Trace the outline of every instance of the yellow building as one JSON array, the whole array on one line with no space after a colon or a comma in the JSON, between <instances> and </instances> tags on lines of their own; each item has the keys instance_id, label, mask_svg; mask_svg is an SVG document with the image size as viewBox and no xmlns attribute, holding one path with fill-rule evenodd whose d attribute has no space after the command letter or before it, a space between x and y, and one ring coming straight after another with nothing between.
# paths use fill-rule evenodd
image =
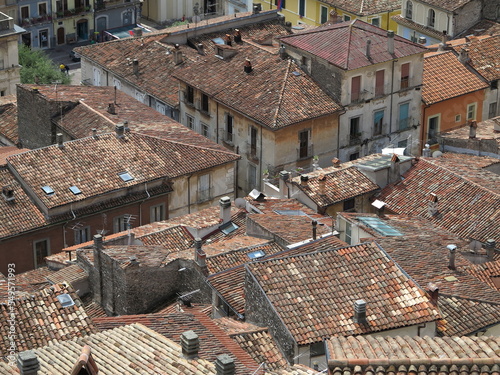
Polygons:
<instances>
[{"instance_id":1,"label":"yellow building","mask_svg":"<svg viewBox=\"0 0 500 375\"><path fill-rule=\"evenodd\" d=\"M362 2L358 0L281 0L281 12L285 17L286 21L291 22L293 26L303 24L307 25L318 26L330 20L332 11L337 14L337 22L358 19L372 24L387 30L397 30L397 24L390 18L401 13L401 0L388 1L372 0L366 0ZM278 7L280 0L266 0L261 3L263 10L274 9Z\"/></svg>"},{"instance_id":2,"label":"yellow building","mask_svg":"<svg viewBox=\"0 0 500 375\"><path fill-rule=\"evenodd\" d=\"M88 40L94 28L94 19L91 2L88 0L52 0L52 7L54 15L53 19L54 29L54 34L56 38L56 45L71 43L83 40Z\"/></svg>"}]
</instances>

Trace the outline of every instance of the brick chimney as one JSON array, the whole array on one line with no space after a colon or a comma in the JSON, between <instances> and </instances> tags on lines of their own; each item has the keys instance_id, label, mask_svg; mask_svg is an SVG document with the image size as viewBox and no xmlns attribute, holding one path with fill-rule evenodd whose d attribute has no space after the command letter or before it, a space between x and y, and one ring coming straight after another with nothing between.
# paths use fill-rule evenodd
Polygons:
<instances>
[{"instance_id":1,"label":"brick chimney","mask_svg":"<svg viewBox=\"0 0 500 375\"><path fill-rule=\"evenodd\" d=\"M134 37L141 37L143 35L143 31L142 28L138 27L134 27L136 28L133 28L133 31Z\"/></svg>"},{"instance_id":2,"label":"brick chimney","mask_svg":"<svg viewBox=\"0 0 500 375\"><path fill-rule=\"evenodd\" d=\"M289 197L289 191L288 187L287 182L289 178L290 174L288 171L281 171L279 174L279 186L280 198L284 199L288 199Z\"/></svg>"},{"instance_id":3,"label":"brick chimney","mask_svg":"<svg viewBox=\"0 0 500 375\"><path fill-rule=\"evenodd\" d=\"M139 74L139 60L137 59L133 59L133 72L137 77Z\"/></svg>"},{"instance_id":4,"label":"brick chimney","mask_svg":"<svg viewBox=\"0 0 500 375\"><path fill-rule=\"evenodd\" d=\"M318 186L319 194L322 195L326 195L326 182L327 176L323 173L321 173L318 177Z\"/></svg>"},{"instance_id":5,"label":"brick chimney","mask_svg":"<svg viewBox=\"0 0 500 375\"><path fill-rule=\"evenodd\" d=\"M469 56L469 52L467 48L462 48L459 53L458 60L463 64L465 64L469 62L470 60Z\"/></svg>"},{"instance_id":6,"label":"brick chimney","mask_svg":"<svg viewBox=\"0 0 500 375\"><path fill-rule=\"evenodd\" d=\"M226 34L224 38L224 41L226 45L231 46L232 46L232 39L230 34Z\"/></svg>"},{"instance_id":7,"label":"brick chimney","mask_svg":"<svg viewBox=\"0 0 500 375\"><path fill-rule=\"evenodd\" d=\"M334 158L333 160L332 158L332 164L335 168L339 168L341 166L341 162L338 158Z\"/></svg>"},{"instance_id":8,"label":"brick chimney","mask_svg":"<svg viewBox=\"0 0 500 375\"><path fill-rule=\"evenodd\" d=\"M57 136L57 140L58 148L60 149L64 149L63 134L61 133L57 133L56 138Z\"/></svg>"},{"instance_id":9,"label":"brick chimney","mask_svg":"<svg viewBox=\"0 0 500 375\"><path fill-rule=\"evenodd\" d=\"M97 130L96 128L92 128L92 136L94 139L98 139Z\"/></svg>"},{"instance_id":10,"label":"brick chimney","mask_svg":"<svg viewBox=\"0 0 500 375\"><path fill-rule=\"evenodd\" d=\"M303 186L307 186L308 184L309 176L307 175L301 175L300 178L300 185Z\"/></svg>"},{"instance_id":11,"label":"brick chimney","mask_svg":"<svg viewBox=\"0 0 500 375\"><path fill-rule=\"evenodd\" d=\"M435 284L431 282L429 284L428 282L427 290L430 297L431 302L435 305L437 306L438 302L439 292L439 287Z\"/></svg>"},{"instance_id":12,"label":"brick chimney","mask_svg":"<svg viewBox=\"0 0 500 375\"><path fill-rule=\"evenodd\" d=\"M199 337L194 331L190 330L185 332L181 334L181 341L182 353L185 358L189 359L193 359L198 357L199 350L200 346Z\"/></svg>"},{"instance_id":13,"label":"brick chimney","mask_svg":"<svg viewBox=\"0 0 500 375\"><path fill-rule=\"evenodd\" d=\"M195 254L194 253L195 258L195 262L201 267L206 267L206 253L203 251L202 246L202 239L200 238L195 238L194 242Z\"/></svg>"},{"instance_id":14,"label":"brick chimney","mask_svg":"<svg viewBox=\"0 0 500 375\"><path fill-rule=\"evenodd\" d=\"M476 138L477 122L475 120L471 120L469 124L469 138L472 139Z\"/></svg>"},{"instance_id":15,"label":"brick chimney","mask_svg":"<svg viewBox=\"0 0 500 375\"><path fill-rule=\"evenodd\" d=\"M387 49L389 53L389 54L393 55L394 53L394 31L390 30L388 30L387 33L387 44L388 42Z\"/></svg>"},{"instance_id":16,"label":"brick chimney","mask_svg":"<svg viewBox=\"0 0 500 375\"><path fill-rule=\"evenodd\" d=\"M441 38L441 42L446 46L447 40L448 40L447 31L445 30L443 30Z\"/></svg>"},{"instance_id":17,"label":"brick chimney","mask_svg":"<svg viewBox=\"0 0 500 375\"><path fill-rule=\"evenodd\" d=\"M447 245L447 247L449 251L449 263L448 268L452 270L456 270L455 260L456 254L456 250L457 246L453 244Z\"/></svg>"},{"instance_id":18,"label":"brick chimney","mask_svg":"<svg viewBox=\"0 0 500 375\"><path fill-rule=\"evenodd\" d=\"M487 257L489 261L493 261L495 252L496 243L494 239L489 239L486 241L485 248L487 253Z\"/></svg>"},{"instance_id":19,"label":"brick chimney","mask_svg":"<svg viewBox=\"0 0 500 375\"><path fill-rule=\"evenodd\" d=\"M196 46L198 53L198 54L203 55L205 55L204 46L202 43L198 43Z\"/></svg>"},{"instance_id":20,"label":"brick chimney","mask_svg":"<svg viewBox=\"0 0 500 375\"><path fill-rule=\"evenodd\" d=\"M217 357L215 362L216 374L217 375L234 375L236 371L234 360L227 354L223 354L218 356Z\"/></svg>"},{"instance_id":21,"label":"brick chimney","mask_svg":"<svg viewBox=\"0 0 500 375\"><path fill-rule=\"evenodd\" d=\"M34 375L38 374L38 370L40 369L40 364L35 352L31 350L27 350L19 353L17 361L17 365L20 371L20 375Z\"/></svg>"},{"instance_id":22,"label":"brick chimney","mask_svg":"<svg viewBox=\"0 0 500 375\"><path fill-rule=\"evenodd\" d=\"M114 103L109 103L108 106L107 112L114 115L115 113L116 115L116 110L115 105Z\"/></svg>"},{"instance_id":23,"label":"brick chimney","mask_svg":"<svg viewBox=\"0 0 500 375\"><path fill-rule=\"evenodd\" d=\"M315 240L317 239L317 226L318 222L316 220L312 220L311 225L312 223L312 239Z\"/></svg>"},{"instance_id":24,"label":"brick chimney","mask_svg":"<svg viewBox=\"0 0 500 375\"><path fill-rule=\"evenodd\" d=\"M400 160L398 156L399 155L393 154L391 158L390 170L389 183L394 183L400 180L401 176L400 171Z\"/></svg>"},{"instance_id":25,"label":"brick chimney","mask_svg":"<svg viewBox=\"0 0 500 375\"><path fill-rule=\"evenodd\" d=\"M225 224L231 221L231 201L229 197L227 196L223 196L225 197L220 198L219 202L220 208L220 217L222 221L222 224Z\"/></svg>"},{"instance_id":26,"label":"brick chimney","mask_svg":"<svg viewBox=\"0 0 500 375\"><path fill-rule=\"evenodd\" d=\"M356 323L363 324L367 322L366 319L366 303L363 299L359 299L354 302L354 312L353 321Z\"/></svg>"},{"instance_id":27,"label":"brick chimney","mask_svg":"<svg viewBox=\"0 0 500 375\"><path fill-rule=\"evenodd\" d=\"M12 201L15 199L14 192L12 186L8 185L2 187L2 195L5 201Z\"/></svg>"},{"instance_id":28,"label":"brick chimney","mask_svg":"<svg viewBox=\"0 0 500 375\"><path fill-rule=\"evenodd\" d=\"M332 10L329 14L329 22L332 24L334 24L338 23L338 15L336 11L334 10Z\"/></svg>"},{"instance_id":29,"label":"brick chimney","mask_svg":"<svg viewBox=\"0 0 500 375\"><path fill-rule=\"evenodd\" d=\"M433 216L437 214L438 212L438 198L436 194L431 192L428 204L428 214L431 216Z\"/></svg>"}]
</instances>

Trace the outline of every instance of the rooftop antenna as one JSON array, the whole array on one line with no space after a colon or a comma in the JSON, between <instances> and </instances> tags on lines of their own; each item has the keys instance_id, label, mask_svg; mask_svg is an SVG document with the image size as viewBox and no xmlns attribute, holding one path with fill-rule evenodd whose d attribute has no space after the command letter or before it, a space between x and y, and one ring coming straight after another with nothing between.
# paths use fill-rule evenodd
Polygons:
<instances>
[{"instance_id":1,"label":"rooftop antenna","mask_svg":"<svg viewBox=\"0 0 500 375\"><path fill-rule=\"evenodd\" d=\"M114 89L114 103L116 106L117 102L117 87L115 84Z\"/></svg>"}]
</instances>

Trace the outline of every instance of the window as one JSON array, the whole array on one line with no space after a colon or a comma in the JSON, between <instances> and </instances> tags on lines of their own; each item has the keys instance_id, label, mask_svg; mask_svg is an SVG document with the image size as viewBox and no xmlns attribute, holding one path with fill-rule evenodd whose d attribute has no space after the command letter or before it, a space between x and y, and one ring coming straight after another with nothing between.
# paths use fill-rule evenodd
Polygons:
<instances>
[{"instance_id":1,"label":"window","mask_svg":"<svg viewBox=\"0 0 500 375\"><path fill-rule=\"evenodd\" d=\"M299 132L299 143L298 158L301 159L309 157L312 155L312 148L310 144L310 139L311 133L309 129Z\"/></svg>"},{"instance_id":2,"label":"window","mask_svg":"<svg viewBox=\"0 0 500 375\"><path fill-rule=\"evenodd\" d=\"M359 140L360 136L361 136L360 127L360 117L354 117L350 119L350 139L352 140L354 139Z\"/></svg>"},{"instance_id":3,"label":"window","mask_svg":"<svg viewBox=\"0 0 500 375\"><path fill-rule=\"evenodd\" d=\"M399 119L398 124L399 122L399 130L404 130L408 128L409 126L410 119L409 114L409 103L404 103L399 106Z\"/></svg>"},{"instance_id":4,"label":"window","mask_svg":"<svg viewBox=\"0 0 500 375\"><path fill-rule=\"evenodd\" d=\"M310 355L311 357L318 356L323 356L325 353L325 345L323 341L312 344L310 347Z\"/></svg>"},{"instance_id":5,"label":"window","mask_svg":"<svg viewBox=\"0 0 500 375\"><path fill-rule=\"evenodd\" d=\"M189 86L187 86L186 92L186 96L185 101L190 104L193 104L194 102L194 91L193 87Z\"/></svg>"},{"instance_id":6,"label":"window","mask_svg":"<svg viewBox=\"0 0 500 375\"><path fill-rule=\"evenodd\" d=\"M349 161L353 161L359 158L359 152L356 152L349 155Z\"/></svg>"},{"instance_id":7,"label":"window","mask_svg":"<svg viewBox=\"0 0 500 375\"><path fill-rule=\"evenodd\" d=\"M0 97L6 96L6 91L5 90L1 90L0 93Z\"/></svg>"},{"instance_id":8,"label":"window","mask_svg":"<svg viewBox=\"0 0 500 375\"><path fill-rule=\"evenodd\" d=\"M209 138L210 138L209 126L207 124L203 123L201 123L201 134L206 137Z\"/></svg>"},{"instance_id":9,"label":"window","mask_svg":"<svg viewBox=\"0 0 500 375\"><path fill-rule=\"evenodd\" d=\"M378 18L372 18L371 20L371 24L377 27L380 27L380 18L376 17Z\"/></svg>"},{"instance_id":10,"label":"window","mask_svg":"<svg viewBox=\"0 0 500 375\"><path fill-rule=\"evenodd\" d=\"M64 11L69 9L68 6L68 1L66 0L57 0L56 3L56 11L59 12L64 12Z\"/></svg>"},{"instance_id":11,"label":"window","mask_svg":"<svg viewBox=\"0 0 500 375\"><path fill-rule=\"evenodd\" d=\"M351 82L351 102L355 102L359 100L360 100L360 94L361 80L361 76L355 76L357 77L352 77Z\"/></svg>"},{"instance_id":12,"label":"window","mask_svg":"<svg viewBox=\"0 0 500 375\"><path fill-rule=\"evenodd\" d=\"M345 238L345 242L351 245L352 239L352 227L350 222L346 222Z\"/></svg>"},{"instance_id":13,"label":"window","mask_svg":"<svg viewBox=\"0 0 500 375\"><path fill-rule=\"evenodd\" d=\"M274 0L274 6L275 4L278 8L278 9L282 8L280 9L286 9L286 0Z\"/></svg>"},{"instance_id":14,"label":"window","mask_svg":"<svg viewBox=\"0 0 500 375\"><path fill-rule=\"evenodd\" d=\"M322 24L327 22L328 20L328 8L324 6L320 6L320 23Z\"/></svg>"},{"instance_id":15,"label":"window","mask_svg":"<svg viewBox=\"0 0 500 375\"><path fill-rule=\"evenodd\" d=\"M4 68L4 59L2 59L4 58L0 59L0 70L3 70Z\"/></svg>"},{"instance_id":16,"label":"window","mask_svg":"<svg viewBox=\"0 0 500 375\"><path fill-rule=\"evenodd\" d=\"M350 21L351 19L351 17L347 15L344 15L344 21Z\"/></svg>"},{"instance_id":17,"label":"window","mask_svg":"<svg viewBox=\"0 0 500 375\"><path fill-rule=\"evenodd\" d=\"M469 104L467 107L467 121L476 120L476 103L472 103L474 104Z\"/></svg>"},{"instance_id":18,"label":"window","mask_svg":"<svg viewBox=\"0 0 500 375\"><path fill-rule=\"evenodd\" d=\"M384 95L385 71L386 70L380 70L376 72L375 87L375 94L376 96L380 96Z\"/></svg>"},{"instance_id":19,"label":"window","mask_svg":"<svg viewBox=\"0 0 500 375\"><path fill-rule=\"evenodd\" d=\"M432 27L436 26L435 25L435 11L433 9L429 9L428 14L428 22L427 26Z\"/></svg>"},{"instance_id":20,"label":"window","mask_svg":"<svg viewBox=\"0 0 500 375\"><path fill-rule=\"evenodd\" d=\"M40 30L39 33L39 38L40 48L48 48L48 30Z\"/></svg>"},{"instance_id":21,"label":"window","mask_svg":"<svg viewBox=\"0 0 500 375\"><path fill-rule=\"evenodd\" d=\"M234 144L234 119L232 115L228 114L226 114L225 134L224 141L230 144Z\"/></svg>"},{"instance_id":22,"label":"window","mask_svg":"<svg viewBox=\"0 0 500 375\"><path fill-rule=\"evenodd\" d=\"M300 17L304 17L305 15L305 0L299 0L299 15Z\"/></svg>"},{"instance_id":23,"label":"window","mask_svg":"<svg viewBox=\"0 0 500 375\"><path fill-rule=\"evenodd\" d=\"M202 202L210 199L210 176L209 174L205 174L198 177L198 202Z\"/></svg>"},{"instance_id":24,"label":"window","mask_svg":"<svg viewBox=\"0 0 500 375\"><path fill-rule=\"evenodd\" d=\"M350 198L352 199L345 200L343 203L343 210L346 211L353 210L355 206L355 198Z\"/></svg>"},{"instance_id":25,"label":"window","mask_svg":"<svg viewBox=\"0 0 500 375\"><path fill-rule=\"evenodd\" d=\"M113 227L114 233L118 233L127 230L131 221L131 215L123 215L113 218Z\"/></svg>"},{"instance_id":26,"label":"window","mask_svg":"<svg viewBox=\"0 0 500 375\"><path fill-rule=\"evenodd\" d=\"M490 86L492 90L494 90L498 89L498 80L495 80L491 82Z\"/></svg>"},{"instance_id":27,"label":"window","mask_svg":"<svg viewBox=\"0 0 500 375\"><path fill-rule=\"evenodd\" d=\"M257 130L255 127L251 126L250 127L250 133L249 152L250 154L255 156L257 152Z\"/></svg>"},{"instance_id":28,"label":"window","mask_svg":"<svg viewBox=\"0 0 500 375\"><path fill-rule=\"evenodd\" d=\"M154 222L161 221L166 219L165 214L165 204L163 203L150 207L150 222Z\"/></svg>"},{"instance_id":29,"label":"window","mask_svg":"<svg viewBox=\"0 0 500 375\"><path fill-rule=\"evenodd\" d=\"M382 130L384 117L384 110L379 110L381 111L377 111L374 113L373 128L373 135L380 135L382 134Z\"/></svg>"},{"instance_id":30,"label":"window","mask_svg":"<svg viewBox=\"0 0 500 375\"><path fill-rule=\"evenodd\" d=\"M406 4L406 8L405 17L410 20L412 20L413 8L413 3L411 1L407 1Z\"/></svg>"},{"instance_id":31,"label":"window","mask_svg":"<svg viewBox=\"0 0 500 375\"><path fill-rule=\"evenodd\" d=\"M75 228L74 233L75 231L75 245L90 241L91 240L90 233L90 226L86 226L79 228Z\"/></svg>"},{"instance_id":32,"label":"window","mask_svg":"<svg viewBox=\"0 0 500 375\"><path fill-rule=\"evenodd\" d=\"M207 95L203 94L201 96L201 111L208 113L209 113L209 99Z\"/></svg>"},{"instance_id":33,"label":"window","mask_svg":"<svg viewBox=\"0 0 500 375\"><path fill-rule=\"evenodd\" d=\"M418 41L418 38L416 33L417 32L413 31L410 36L410 40L415 43L419 42Z\"/></svg>"},{"instance_id":34,"label":"window","mask_svg":"<svg viewBox=\"0 0 500 375\"><path fill-rule=\"evenodd\" d=\"M130 173L126 172L123 172L118 174L122 181L127 182L134 180L134 178Z\"/></svg>"},{"instance_id":35,"label":"window","mask_svg":"<svg viewBox=\"0 0 500 375\"><path fill-rule=\"evenodd\" d=\"M186 126L191 129L194 130L195 126L195 120L193 116L189 115L186 114Z\"/></svg>"},{"instance_id":36,"label":"window","mask_svg":"<svg viewBox=\"0 0 500 375\"><path fill-rule=\"evenodd\" d=\"M39 3L38 6L38 12L39 16L46 15L47 13L47 3Z\"/></svg>"},{"instance_id":37,"label":"window","mask_svg":"<svg viewBox=\"0 0 500 375\"><path fill-rule=\"evenodd\" d=\"M29 6L22 6L21 9L21 16L22 20L30 19L29 18Z\"/></svg>"},{"instance_id":38,"label":"window","mask_svg":"<svg viewBox=\"0 0 500 375\"><path fill-rule=\"evenodd\" d=\"M489 109L488 118L490 119L494 117L496 117L497 107L497 103L495 102L489 104Z\"/></svg>"},{"instance_id":39,"label":"window","mask_svg":"<svg viewBox=\"0 0 500 375\"><path fill-rule=\"evenodd\" d=\"M251 190L257 187L257 167L254 165L250 163L248 163L248 186L249 190Z\"/></svg>"},{"instance_id":40,"label":"window","mask_svg":"<svg viewBox=\"0 0 500 375\"><path fill-rule=\"evenodd\" d=\"M437 139L436 137L439 130L439 128L440 116L438 115L436 116L430 117L428 120L428 135L427 133L428 139L428 143L431 144L435 144L437 143Z\"/></svg>"},{"instance_id":41,"label":"window","mask_svg":"<svg viewBox=\"0 0 500 375\"><path fill-rule=\"evenodd\" d=\"M461 120L461 115L459 114L458 113L455 117L455 122L460 122Z\"/></svg>"},{"instance_id":42,"label":"window","mask_svg":"<svg viewBox=\"0 0 500 375\"><path fill-rule=\"evenodd\" d=\"M408 88L409 86L409 77L410 65L409 63L405 63L401 65L401 89Z\"/></svg>"},{"instance_id":43,"label":"window","mask_svg":"<svg viewBox=\"0 0 500 375\"><path fill-rule=\"evenodd\" d=\"M44 240L39 240L34 242L33 244L34 256L34 268L38 268L45 265L45 257L49 256L50 254L50 248L49 239L42 239Z\"/></svg>"}]
</instances>

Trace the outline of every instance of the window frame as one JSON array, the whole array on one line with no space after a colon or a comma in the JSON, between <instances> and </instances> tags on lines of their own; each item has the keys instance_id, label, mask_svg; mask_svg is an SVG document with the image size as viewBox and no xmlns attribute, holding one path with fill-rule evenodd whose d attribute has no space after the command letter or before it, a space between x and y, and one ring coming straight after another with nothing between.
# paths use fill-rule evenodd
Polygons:
<instances>
[{"instance_id":1,"label":"window frame","mask_svg":"<svg viewBox=\"0 0 500 375\"><path fill-rule=\"evenodd\" d=\"M187 114L186 115L186 127L194 131L195 129L195 117L191 115Z\"/></svg>"},{"instance_id":2,"label":"window frame","mask_svg":"<svg viewBox=\"0 0 500 375\"><path fill-rule=\"evenodd\" d=\"M321 5L320 6L320 24L324 24L324 23L328 22L329 16L329 8L327 6ZM326 14L324 15L323 13L324 10L326 10ZM324 16L327 18L323 21Z\"/></svg>"},{"instance_id":3,"label":"window frame","mask_svg":"<svg viewBox=\"0 0 500 375\"><path fill-rule=\"evenodd\" d=\"M300 18L305 17L306 15L306 0L298 0L298 14Z\"/></svg>"},{"instance_id":4,"label":"window frame","mask_svg":"<svg viewBox=\"0 0 500 375\"><path fill-rule=\"evenodd\" d=\"M127 219L128 221L128 216L124 214L125 215L120 215L113 217L113 233L119 233L125 231L129 229L128 226Z\"/></svg>"},{"instance_id":5,"label":"window frame","mask_svg":"<svg viewBox=\"0 0 500 375\"><path fill-rule=\"evenodd\" d=\"M233 145L234 143L234 116L229 113L225 113L224 137L224 141L229 144Z\"/></svg>"},{"instance_id":6,"label":"window frame","mask_svg":"<svg viewBox=\"0 0 500 375\"><path fill-rule=\"evenodd\" d=\"M405 18L411 20L412 20L413 14L413 5L412 1L408 0L406 1Z\"/></svg>"},{"instance_id":7,"label":"window frame","mask_svg":"<svg viewBox=\"0 0 500 375\"><path fill-rule=\"evenodd\" d=\"M194 88L191 86L187 85L185 93L185 102L192 105L194 104Z\"/></svg>"},{"instance_id":8,"label":"window frame","mask_svg":"<svg viewBox=\"0 0 500 375\"><path fill-rule=\"evenodd\" d=\"M473 103L471 103L467 105L466 117L467 121L472 121L476 120L477 116L477 102ZM473 107L473 117L469 116L471 107L472 109Z\"/></svg>"},{"instance_id":9,"label":"window frame","mask_svg":"<svg viewBox=\"0 0 500 375\"><path fill-rule=\"evenodd\" d=\"M385 69L380 69L382 70L377 70L375 73L375 96L378 97L383 96L385 93Z\"/></svg>"},{"instance_id":10,"label":"window frame","mask_svg":"<svg viewBox=\"0 0 500 375\"><path fill-rule=\"evenodd\" d=\"M404 103L400 103L398 107L398 130L403 131L408 129L409 127L409 123L411 118L410 113L410 102L406 102ZM403 118L401 118L401 109L407 106L408 110L407 111L407 117ZM407 126L403 127L400 125L404 122L402 121L405 121L406 125Z\"/></svg>"},{"instance_id":11,"label":"window frame","mask_svg":"<svg viewBox=\"0 0 500 375\"><path fill-rule=\"evenodd\" d=\"M298 159L300 160L312 157L312 149L311 134L311 130L312 129L308 128L302 130L298 132Z\"/></svg>"},{"instance_id":12,"label":"window frame","mask_svg":"<svg viewBox=\"0 0 500 375\"><path fill-rule=\"evenodd\" d=\"M441 114L436 114L438 115L429 116L427 119L427 141L430 145L438 143L436 138L438 133L439 133L441 120ZM436 121L436 127L431 133L431 121L435 121L434 120Z\"/></svg>"},{"instance_id":13,"label":"window frame","mask_svg":"<svg viewBox=\"0 0 500 375\"><path fill-rule=\"evenodd\" d=\"M48 238L44 238L34 241L33 242L33 261L34 267L35 269L43 266L47 263L44 260L44 258L50 255L51 255L50 246L50 238L46 237ZM37 244L41 243L45 243L46 249L45 247L46 255L41 257L42 258L40 264L38 261L39 256L38 258Z\"/></svg>"},{"instance_id":14,"label":"window frame","mask_svg":"<svg viewBox=\"0 0 500 375\"><path fill-rule=\"evenodd\" d=\"M197 184L198 188L197 195L198 193L198 202L203 202L207 201L211 199L211 187L212 179L210 173L206 173L198 176L198 180ZM206 179L207 181L204 180Z\"/></svg>"},{"instance_id":15,"label":"window frame","mask_svg":"<svg viewBox=\"0 0 500 375\"><path fill-rule=\"evenodd\" d=\"M210 129L209 125L203 122L201 122L200 125L200 130L201 134L207 138L210 138Z\"/></svg>"},{"instance_id":16,"label":"window frame","mask_svg":"<svg viewBox=\"0 0 500 375\"><path fill-rule=\"evenodd\" d=\"M24 5L20 7L20 16L22 21L23 21L30 18L30 6L28 5ZM24 17L23 13L23 9L27 9L27 17Z\"/></svg>"},{"instance_id":17,"label":"window frame","mask_svg":"<svg viewBox=\"0 0 500 375\"><path fill-rule=\"evenodd\" d=\"M379 27L380 29L381 19L380 17L379 17L374 17L370 19L370 24L374 25L372 26ZM377 21L377 25L374 24L373 21Z\"/></svg>"},{"instance_id":18,"label":"window frame","mask_svg":"<svg viewBox=\"0 0 500 375\"><path fill-rule=\"evenodd\" d=\"M208 95L207 95L203 93L201 95L201 103L200 110L203 112L208 114L210 111L209 99Z\"/></svg>"},{"instance_id":19,"label":"window frame","mask_svg":"<svg viewBox=\"0 0 500 375\"><path fill-rule=\"evenodd\" d=\"M361 115L357 115L359 116L354 116L350 118L349 119L349 133L350 139L359 139L361 136L361 131L360 127L361 121Z\"/></svg>"},{"instance_id":20,"label":"window frame","mask_svg":"<svg viewBox=\"0 0 500 375\"><path fill-rule=\"evenodd\" d=\"M151 206L150 207L150 223L166 220L166 207L165 203L162 203ZM158 217L158 209L160 210L159 215L159 220Z\"/></svg>"},{"instance_id":21,"label":"window frame","mask_svg":"<svg viewBox=\"0 0 500 375\"><path fill-rule=\"evenodd\" d=\"M410 85L409 83L410 79L410 69L411 67L409 62L401 64L400 71L400 89L406 89L411 86Z\"/></svg>"},{"instance_id":22,"label":"window frame","mask_svg":"<svg viewBox=\"0 0 500 375\"><path fill-rule=\"evenodd\" d=\"M436 14L435 10L431 8L428 10L427 25L427 26L431 28L435 28Z\"/></svg>"},{"instance_id":23,"label":"window frame","mask_svg":"<svg viewBox=\"0 0 500 375\"><path fill-rule=\"evenodd\" d=\"M90 225L89 225L76 229L75 228L74 239L74 243L75 245L91 241L91 229ZM82 232L86 233L84 234L86 235L82 236Z\"/></svg>"},{"instance_id":24,"label":"window frame","mask_svg":"<svg viewBox=\"0 0 500 375\"><path fill-rule=\"evenodd\" d=\"M385 116L385 109L378 109L380 110L375 110L373 114L373 135L376 136L381 135L383 130L383 123ZM379 113L382 112L382 117L378 120L380 121L376 121L377 114Z\"/></svg>"},{"instance_id":25,"label":"window frame","mask_svg":"<svg viewBox=\"0 0 500 375\"><path fill-rule=\"evenodd\" d=\"M361 89L362 79L361 75L359 75L351 77L351 83L350 81L351 89L350 91L351 95L351 102L357 102L361 100Z\"/></svg>"},{"instance_id":26,"label":"window frame","mask_svg":"<svg viewBox=\"0 0 500 375\"><path fill-rule=\"evenodd\" d=\"M496 114L498 110L498 107L497 102L493 102L489 104L488 109L488 119L490 119L496 117ZM494 108L493 110L491 109Z\"/></svg>"}]
</instances>

